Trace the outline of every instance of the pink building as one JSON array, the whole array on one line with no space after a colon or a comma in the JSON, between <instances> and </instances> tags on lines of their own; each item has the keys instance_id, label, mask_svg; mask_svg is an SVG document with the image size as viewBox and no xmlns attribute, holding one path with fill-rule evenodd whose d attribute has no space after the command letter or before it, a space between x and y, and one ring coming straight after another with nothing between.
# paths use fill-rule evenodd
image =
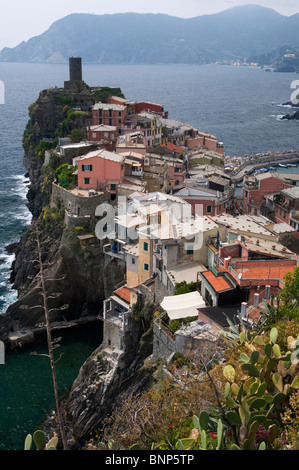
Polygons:
<instances>
[{"instance_id":1,"label":"pink building","mask_svg":"<svg viewBox=\"0 0 299 470\"><path fill-rule=\"evenodd\" d=\"M295 186L282 190L280 193L273 196L273 200L272 207L274 220L276 223L280 223L284 222L290 225L297 230L297 238L299 238L299 223L298 225L299 217L299 186Z\"/></svg>"},{"instance_id":2,"label":"pink building","mask_svg":"<svg viewBox=\"0 0 299 470\"><path fill-rule=\"evenodd\" d=\"M125 118L127 114L127 106L123 105L111 103L101 103L101 102L94 105L92 113L92 120L94 126L98 125L102 125L114 126L118 128L118 129L122 127Z\"/></svg>"},{"instance_id":3,"label":"pink building","mask_svg":"<svg viewBox=\"0 0 299 470\"><path fill-rule=\"evenodd\" d=\"M115 126L110 126L102 124L100 125L96 125L87 127L88 141L95 142L107 141L116 142L118 137L118 128Z\"/></svg>"},{"instance_id":4,"label":"pink building","mask_svg":"<svg viewBox=\"0 0 299 470\"><path fill-rule=\"evenodd\" d=\"M290 187L290 185L286 184L284 180L280 177L271 172L259 174L254 177L249 177L244 181L243 188L243 214L261 215L268 215L263 213L263 206L266 206L266 195L273 193L278 193L282 190Z\"/></svg>"},{"instance_id":5,"label":"pink building","mask_svg":"<svg viewBox=\"0 0 299 470\"><path fill-rule=\"evenodd\" d=\"M144 111L157 114L162 116L163 118L167 118L168 116L168 112L164 110L164 106L160 104L144 101L143 102L139 102L135 103L135 113L138 114L143 112Z\"/></svg>"},{"instance_id":6,"label":"pink building","mask_svg":"<svg viewBox=\"0 0 299 470\"><path fill-rule=\"evenodd\" d=\"M108 98L108 103L111 104L116 104L126 106L127 110L127 114L133 114L135 111L135 103L131 101L120 97L114 96Z\"/></svg>"},{"instance_id":7,"label":"pink building","mask_svg":"<svg viewBox=\"0 0 299 470\"><path fill-rule=\"evenodd\" d=\"M116 153L124 154L125 153L132 152L137 153L145 157L147 149L146 146L146 142L143 136L142 132L134 132L136 133L127 134L119 136L117 140L115 149Z\"/></svg>"},{"instance_id":8,"label":"pink building","mask_svg":"<svg viewBox=\"0 0 299 470\"><path fill-rule=\"evenodd\" d=\"M82 157L76 159L78 180L78 185L79 189L104 190L111 192L111 194L115 194L118 186L124 180L125 170L125 157L103 149L101 150L93 151Z\"/></svg>"},{"instance_id":9,"label":"pink building","mask_svg":"<svg viewBox=\"0 0 299 470\"><path fill-rule=\"evenodd\" d=\"M204 188L185 187L181 190L175 193L175 195L180 197L190 204L191 204L192 208L192 214L202 216L213 216L222 214L226 212L231 208L232 201L231 194L223 193L215 190Z\"/></svg>"},{"instance_id":10,"label":"pink building","mask_svg":"<svg viewBox=\"0 0 299 470\"><path fill-rule=\"evenodd\" d=\"M189 150L191 150L195 149L199 147L203 147L216 152L222 155L224 155L224 147L222 143L218 141L218 140L215 136L208 134L200 132L198 132L194 137L187 139L187 145Z\"/></svg>"},{"instance_id":11,"label":"pink building","mask_svg":"<svg viewBox=\"0 0 299 470\"><path fill-rule=\"evenodd\" d=\"M186 176L186 170L185 166L183 162L177 159L173 160L174 161L169 160L167 161L168 165L168 174L169 190L176 190L182 187L184 183Z\"/></svg>"}]
</instances>

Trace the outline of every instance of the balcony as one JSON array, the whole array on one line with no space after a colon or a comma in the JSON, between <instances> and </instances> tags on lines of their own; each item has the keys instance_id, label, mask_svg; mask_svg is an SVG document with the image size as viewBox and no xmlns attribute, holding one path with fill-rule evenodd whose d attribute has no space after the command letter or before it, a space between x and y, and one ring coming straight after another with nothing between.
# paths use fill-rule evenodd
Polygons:
<instances>
[{"instance_id":1,"label":"balcony","mask_svg":"<svg viewBox=\"0 0 299 470\"><path fill-rule=\"evenodd\" d=\"M131 175L137 177L143 177L143 172L142 167L134 167L133 166Z\"/></svg>"},{"instance_id":2,"label":"balcony","mask_svg":"<svg viewBox=\"0 0 299 470\"><path fill-rule=\"evenodd\" d=\"M120 244L116 242L115 244L107 244L103 246L103 253L108 256L117 259L125 261L125 253L122 249L122 245L121 247Z\"/></svg>"},{"instance_id":3,"label":"balcony","mask_svg":"<svg viewBox=\"0 0 299 470\"><path fill-rule=\"evenodd\" d=\"M258 190L259 188L259 182L256 180L245 180L243 183L243 189L248 190Z\"/></svg>"}]
</instances>

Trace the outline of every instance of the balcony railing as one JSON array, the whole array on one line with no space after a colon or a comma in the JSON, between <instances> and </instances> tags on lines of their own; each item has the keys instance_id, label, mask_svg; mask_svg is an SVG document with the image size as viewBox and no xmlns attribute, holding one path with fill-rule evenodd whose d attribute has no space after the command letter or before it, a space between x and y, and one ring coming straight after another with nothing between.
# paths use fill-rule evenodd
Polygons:
<instances>
[{"instance_id":1,"label":"balcony railing","mask_svg":"<svg viewBox=\"0 0 299 470\"><path fill-rule=\"evenodd\" d=\"M125 252L116 248L113 248L113 245L109 244L103 246L103 253L106 255L110 256L110 257L122 260L126 259L125 258Z\"/></svg>"},{"instance_id":2,"label":"balcony railing","mask_svg":"<svg viewBox=\"0 0 299 470\"><path fill-rule=\"evenodd\" d=\"M142 177L144 173L142 169L141 170L133 169L132 170L132 176Z\"/></svg>"}]
</instances>

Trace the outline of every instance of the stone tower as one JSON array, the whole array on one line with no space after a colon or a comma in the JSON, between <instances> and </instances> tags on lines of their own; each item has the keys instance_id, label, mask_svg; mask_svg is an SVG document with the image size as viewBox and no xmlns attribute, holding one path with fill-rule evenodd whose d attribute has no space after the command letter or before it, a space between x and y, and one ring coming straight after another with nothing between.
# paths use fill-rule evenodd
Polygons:
<instances>
[{"instance_id":1,"label":"stone tower","mask_svg":"<svg viewBox=\"0 0 299 470\"><path fill-rule=\"evenodd\" d=\"M72 57L70 58L69 59L69 81L65 81L64 84L64 89L69 90L76 81L78 82L82 82L82 61L81 57Z\"/></svg>"},{"instance_id":2,"label":"stone tower","mask_svg":"<svg viewBox=\"0 0 299 470\"><path fill-rule=\"evenodd\" d=\"M82 61L81 57L75 57L77 58L72 57L70 58L69 59L69 72L70 80L71 82L78 81L82 81Z\"/></svg>"}]
</instances>

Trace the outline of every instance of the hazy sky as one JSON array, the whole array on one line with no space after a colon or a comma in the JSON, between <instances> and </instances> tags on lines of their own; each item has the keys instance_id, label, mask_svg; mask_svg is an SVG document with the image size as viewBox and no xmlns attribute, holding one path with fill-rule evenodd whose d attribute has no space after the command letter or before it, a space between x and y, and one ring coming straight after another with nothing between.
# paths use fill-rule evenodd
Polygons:
<instances>
[{"instance_id":1,"label":"hazy sky","mask_svg":"<svg viewBox=\"0 0 299 470\"><path fill-rule=\"evenodd\" d=\"M211 14L228 9L234 6L252 3L275 9L279 13L289 16L299 12L299 0L176 0L151 0L147 2L139 0L90 0L86 2L79 0L52 0L48 2L37 0L13 0L9 2L1 0L2 6L0 13L0 50L4 47L14 47L24 40L26 41L32 37L39 35L48 29L53 22L71 13L109 14L127 12L150 13L162 13L185 18L195 17L206 14Z\"/></svg>"}]
</instances>

